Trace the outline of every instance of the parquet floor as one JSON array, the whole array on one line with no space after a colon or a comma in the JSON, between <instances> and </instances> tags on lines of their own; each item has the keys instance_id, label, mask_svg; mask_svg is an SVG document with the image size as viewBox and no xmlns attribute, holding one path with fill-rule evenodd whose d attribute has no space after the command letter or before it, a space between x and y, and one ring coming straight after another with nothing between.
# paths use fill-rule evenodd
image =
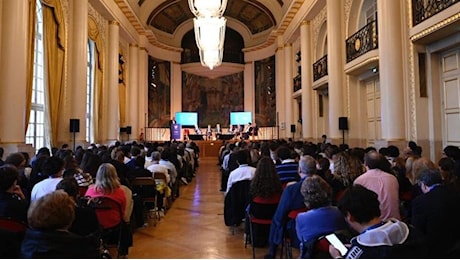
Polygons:
<instances>
[{"instance_id":1,"label":"parquet floor","mask_svg":"<svg viewBox=\"0 0 460 260\"><path fill-rule=\"evenodd\" d=\"M138 229L134 232L134 242L129 251L129 258L135 258L198 259L208 259L213 258L217 259L230 258L247 259L252 257L252 250L250 245L245 249L244 244L243 225L241 225L236 234L232 236L231 229L224 224L223 213L224 196L220 190L220 171L215 158L200 159L200 166L195 177L191 183L181 186L180 195L173 204L164 217L158 222L156 226L150 225L144 228ZM256 248L256 258L262 258L268 252L268 248Z\"/></svg>"}]
</instances>

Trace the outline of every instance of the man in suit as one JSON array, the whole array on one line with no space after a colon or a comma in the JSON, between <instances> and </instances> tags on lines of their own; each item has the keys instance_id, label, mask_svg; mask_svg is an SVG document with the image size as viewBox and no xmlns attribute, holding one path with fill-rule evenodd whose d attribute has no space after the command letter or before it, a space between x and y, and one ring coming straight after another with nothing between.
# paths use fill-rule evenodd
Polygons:
<instances>
[{"instance_id":1,"label":"man in suit","mask_svg":"<svg viewBox=\"0 0 460 260\"><path fill-rule=\"evenodd\" d=\"M170 141L174 140L173 139L172 135L173 131L172 126L177 123L175 119L175 117L174 117L169 121L170 135Z\"/></svg>"}]
</instances>

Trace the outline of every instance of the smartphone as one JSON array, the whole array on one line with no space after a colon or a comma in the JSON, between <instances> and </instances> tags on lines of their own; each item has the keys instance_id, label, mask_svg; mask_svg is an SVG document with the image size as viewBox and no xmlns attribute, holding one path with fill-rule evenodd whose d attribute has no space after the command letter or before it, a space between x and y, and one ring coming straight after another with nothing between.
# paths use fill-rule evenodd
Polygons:
<instances>
[{"instance_id":1,"label":"smartphone","mask_svg":"<svg viewBox=\"0 0 460 260\"><path fill-rule=\"evenodd\" d=\"M338 238L334 233L327 235L326 238L329 242L332 245L337 249L339 250L342 256L345 256L348 250L345 246Z\"/></svg>"}]
</instances>

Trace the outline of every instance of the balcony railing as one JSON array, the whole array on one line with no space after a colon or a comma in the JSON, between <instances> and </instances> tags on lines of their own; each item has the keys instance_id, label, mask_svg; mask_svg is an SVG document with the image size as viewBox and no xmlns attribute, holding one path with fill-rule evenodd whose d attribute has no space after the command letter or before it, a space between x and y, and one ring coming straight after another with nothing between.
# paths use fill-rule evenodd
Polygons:
<instances>
[{"instance_id":1,"label":"balcony railing","mask_svg":"<svg viewBox=\"0 0 460 260\"><path fill-rule=\"evenodd\" d=\"M412 0L412 10L413 18L412 16L414 26L418 24L440 12L446 9L456 3L460 3L460 0Z\"/></svg>"},{"instance_id":2,"label":"balcony railing","mask_svg":"<svg viewBox=\"0 0 460 260\"><path fill-rule=\"evenodd\" d=\"M244 54L241 52L236 51L224 50L223 57L222 61L225 62L235 63L244 64ZM182 63L191 63L200 62L200 58L199 53L198 51L194 51L189 49L185 49L182 53Z\"/></svg>"},{"instance_id":3,"label":"balcony railing","mask_svg":"<svg viewBox=\"0 0 460 260\"><path fill-rule=\"evenodd\" d=\"M296 75L298 76L294 77L293 82L293 92L295 92L301 89L301 75Z\"/></svg>"},{"instance_id":4,"label":"balcony railing","mask_svg":"<svg viewBox=\"0 0 460 260\"><path fill-rule=\"evenodd\" d=\"M327 60L327 55L325 55L313 64L313 77L314 81L315 81L327 75L328 75Z\"/></svg>"},{"instance_id":5,"label":"balcony railing","mask_svg":"<svg viewBox=\"0 0 460 260\"><path fill-rule=\"evenodd\" d=\"M347 63L366 53L370 51L378 48L378 40L377 21L372 21L363 27L357 32L351 36L346 40L346 45Z\"/></svg>"}]
</instances>

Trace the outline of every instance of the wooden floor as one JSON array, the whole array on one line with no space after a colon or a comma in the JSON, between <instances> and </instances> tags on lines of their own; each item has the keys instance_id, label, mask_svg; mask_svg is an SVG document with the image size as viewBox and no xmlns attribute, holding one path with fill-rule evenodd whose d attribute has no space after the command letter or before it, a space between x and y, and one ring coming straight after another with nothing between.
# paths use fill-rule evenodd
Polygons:
<instances>
[{"instance_id":1,"label":"wooden floor","mask_svg":"<svg viewBox=\"0 0 460 260\"><path fill-rule=\"evenodd\" d=\"M181 186L180 196L173 204L171 208L155 227L151 225L145 228L137 229L134 233L134 242L129 251L129 258L187 258L191 259L204 258L236 258L245 259L252 258L252 250L250 245L244 249L243 224L233 236L231 230L224 224L223 213L223 206L224 196L220 190L220 171L215 158L209 159L200 159L200 166L193 181L186 186ZM268 248L256 248L256 258L262 258L268 252Z\"/></svg>"}]
</instances>

